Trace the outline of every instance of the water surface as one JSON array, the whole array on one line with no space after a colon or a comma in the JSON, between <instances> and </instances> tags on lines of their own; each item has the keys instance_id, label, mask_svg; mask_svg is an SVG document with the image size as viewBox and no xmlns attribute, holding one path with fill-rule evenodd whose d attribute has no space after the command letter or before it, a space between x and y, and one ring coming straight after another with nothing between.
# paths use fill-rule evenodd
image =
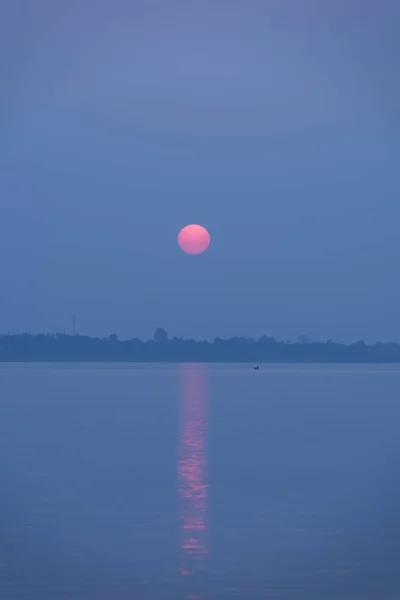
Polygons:
<instances>
[{"instance_id":1,"label":"water surface","mask_svg":"<svg viewBox=\"0 0 400 600\"><path fill-rule=\"evenodd\" d=\"M25 365L1 364L0 373L0 598L37 600L214 599L398 600L400 594L399 557L400 507L399 466L400 368L395 366L265 365L255 372L250 365Z\"/></svg>"}]
</instances>

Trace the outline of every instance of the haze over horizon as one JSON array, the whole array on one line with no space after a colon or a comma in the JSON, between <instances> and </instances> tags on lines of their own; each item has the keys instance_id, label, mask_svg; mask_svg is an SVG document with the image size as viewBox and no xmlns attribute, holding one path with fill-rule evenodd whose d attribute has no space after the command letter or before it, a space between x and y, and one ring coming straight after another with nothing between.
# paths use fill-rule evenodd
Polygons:
<instances>
[{"instance_id":1,"label":"haze over horizon","mask_svg":"<svg viewBox=\"0 0 400 600\"><path fill-rule=\"evenodd\" d=\"M313 339L400 341L400 299L398 226L400 219L399 126L400 88L398 23L400 8L398 1L331 0L322 5L315 1L237 2L144 2L74 0L62 5L44 0L4 0L0 9L1 86L0 105L0 267L2 286L0 297L0 331L19 332L71 331L71 314L76 311L78 332L90 335L150 338L158 325L173 335L198 338L271 335L279 339L294 339L305 333ZM201 223L211 234L211 247L201 256L184 256L177 244L178 231L189 223Z\"/></svg>"}]
</instances>

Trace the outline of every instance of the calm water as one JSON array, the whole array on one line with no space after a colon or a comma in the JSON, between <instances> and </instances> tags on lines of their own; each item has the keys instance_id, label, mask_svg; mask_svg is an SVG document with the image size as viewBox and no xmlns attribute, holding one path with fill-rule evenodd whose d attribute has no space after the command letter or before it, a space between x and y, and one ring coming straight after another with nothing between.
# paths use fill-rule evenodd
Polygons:
<instances>
[{"instance_id":1,"label":"calm water","mask_svg":"<svg viewBox=\"0 0 400 600\"><path fill-rule=\"evenodd\" d=\"M0 598L39 600L215 599L400 600L400 490L399 479L400 367L387 366L263 366L255 372L250 365L0 365Z\"/></svg>"}]
</instances>

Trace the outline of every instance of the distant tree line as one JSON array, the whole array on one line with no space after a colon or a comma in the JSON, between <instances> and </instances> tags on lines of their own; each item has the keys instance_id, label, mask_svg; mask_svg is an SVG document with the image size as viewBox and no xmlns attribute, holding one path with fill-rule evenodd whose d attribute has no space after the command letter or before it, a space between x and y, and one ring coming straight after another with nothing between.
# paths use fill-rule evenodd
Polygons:
<instances>
[{"instance_id":1,"label":"distant tree line","mask_svg":"<svg viewBox=\"0 0 400 600\"><path fill-rule=\"evenodd\" d=\"M69 335L61 333L32 335L28 334L0 336L0 362L71 362L98 361L111 362L115 361L128 362L307 362L332 363L400 363L400 345L396 343L375 343L369 345L362 341L346 345L341 343L312 341L304 335L297 342L285 342L266 335L257 338L233 337L228 339L216 338L212 341L185 340L177 337L169 338L165 329L157 328L153 339L145 341L139 339L119 340L116 334L101 338L78 335Z\"/></svg>"}]
</instances>

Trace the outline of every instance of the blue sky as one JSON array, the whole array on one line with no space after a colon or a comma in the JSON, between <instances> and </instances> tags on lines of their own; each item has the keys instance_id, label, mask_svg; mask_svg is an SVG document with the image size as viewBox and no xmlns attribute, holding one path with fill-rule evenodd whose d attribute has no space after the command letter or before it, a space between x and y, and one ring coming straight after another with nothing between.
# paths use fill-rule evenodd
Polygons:
<instances>
[{"instance_id":1,"label":"blue sky","mask_svg":"<svg viewBox=\"0 0 400 600\"><path fill-rule=\"evenodd\" d=\"M397 59L400 49L396 27L400 11L397 1L304 1L137 2L80 0L67 2L5 0L1 5L0 122L0 271L2 275L0 310L2 331L70 331L72 312L76 311L79 331L90 334L148 337L159 324L175 335L201 337L271 334L288 340L305 333L316 339L400 340L400 302L398 226L400 214L399 134L400 78ZM207 254L193 258L182 254L175 241L180 227L195 221L208 228L213 241Z\"/></svg>"}]
</instances>

